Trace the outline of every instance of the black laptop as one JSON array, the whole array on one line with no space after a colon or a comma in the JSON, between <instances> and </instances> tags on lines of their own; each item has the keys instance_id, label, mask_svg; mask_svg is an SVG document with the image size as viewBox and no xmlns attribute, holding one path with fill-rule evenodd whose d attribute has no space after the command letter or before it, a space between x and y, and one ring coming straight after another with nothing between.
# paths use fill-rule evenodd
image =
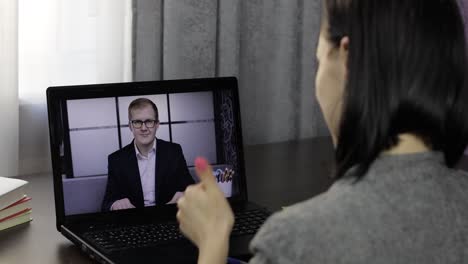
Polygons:
<instances>
[{"instance_id":1,"label":"black laptop","mask_svg":"<svg viewBox=\"0 0 468 264\"><path fill-rule=\"evenodd\" d=\"M47 99L56 211L56 227L61 233L98 263L195 263L198 252L196 247L180 233L176 219L177 206L172 203L159 203L122 210L107 210L102 207L108 181L108 155L133 144L133 135L129 129L128 105L137 98L146 98L155 103L159 112L159 126L156 132L156 139L180 145L190 177L196 182L197 178L194 172L194 161L197 156L204 156L213 166L213 174L236 214L236 219L230 242L229 256L247 260L249 256L248 245L254 234L269 215L267 210L248 201L244 164L238 91L236 77L102 84L73 86L51 87L47 88ZM158 156L156 151L156 168L169 161ZM137 180L129 185L142 183ZM155 185L162 184L156 180Z\"/></svg>"}]
</instances>

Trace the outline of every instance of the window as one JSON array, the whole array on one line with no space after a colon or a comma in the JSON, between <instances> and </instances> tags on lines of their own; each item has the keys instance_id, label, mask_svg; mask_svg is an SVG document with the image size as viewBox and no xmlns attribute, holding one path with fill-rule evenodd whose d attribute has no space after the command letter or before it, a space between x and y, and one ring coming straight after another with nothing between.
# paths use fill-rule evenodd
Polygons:
<instances>
[{"instance_id":1,"label":"window","mask_svg":"<svg viewBox=\"0 0 468 264\"><path fill-rule=\"evenodd\" d=\"M19 0L18 28L19 82L19 97L22 102L30 103L45 102L45 91L48 86L58 85L131 81L131 1L95 0L80 1L68 0Z\"/></svg>"}]
</instances>

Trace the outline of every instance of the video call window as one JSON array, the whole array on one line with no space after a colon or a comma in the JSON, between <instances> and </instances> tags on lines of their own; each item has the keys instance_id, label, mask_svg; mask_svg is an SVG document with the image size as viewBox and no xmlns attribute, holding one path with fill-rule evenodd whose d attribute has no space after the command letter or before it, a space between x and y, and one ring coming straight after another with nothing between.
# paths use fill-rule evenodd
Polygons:
<instances>
[{"instance_id":1,"label":"video call window","mask_svg":"<svg viewBox=\"0 0 468 264\"><path fill-rule=\"evenodd\" d=\"M157 138L180 145L192 178L196 183L197 179L194 170L194 161L197 156L205 156L213 166L214 173L219 185L226 197L235 196L238 192L238 182L235 172L239 171L236 126L234 121L233 98L231 91L221 89L217 91L210 91L183 93L110 97L85 99L68 99L61 102L60 148L60 154L65 215L71 215L100 212L108 178L108 155L132 143L133 135L129 128L128 107L132 101L138 98L146 98L155 103L158 109L160 125L156 133Z\"/></svg>"},{"instance_id":2,"label":"video call window","mask_svg":"<svg viewBox=\"0 0 468 264\"><path fill-rule=\"evenodd\" d=\"M107 158L109 154L131 143L133 136L129 128L128 119L128 106L132 100L143 97L151 100L158 106L160 125L155 137L168 141L177 143L181 145L188 166L193 166L194 159L200 155L208 158L210 162L217 163L216 152L216 143L212 92L199 92L194 93L163 94L157 95L87 99L67 100L68 119L69 123L72 173L66 177L79 177L107 175Z\"/></svg>"}]
</instances>

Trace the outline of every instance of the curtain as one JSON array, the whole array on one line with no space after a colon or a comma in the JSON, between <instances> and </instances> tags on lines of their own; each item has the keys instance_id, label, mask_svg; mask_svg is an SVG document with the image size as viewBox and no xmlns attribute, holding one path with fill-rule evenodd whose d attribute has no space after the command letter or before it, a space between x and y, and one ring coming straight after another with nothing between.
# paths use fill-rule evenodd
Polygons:
<instances>
[{"instance_id":1,"label":"curtain","mask_svg":"<svg viewBox=\"0 0 468 264\"><path fill-rule=\"evenodd\" d=\"M18 69L19 83L17 92L16 111L19 107L19 130L11 134L18 138L15 150L19 155L19 162L15 165L9 164L8 167L16 167L20 175L51 171L47 110L46 101L46 88L52 86L131 81L131 53L131 21L132 17L131 0L99 0L77 1L47 0L38 1L34 0L19 0L18 9L18 50L19 58Z\"/></svg>"},{"instance_id":2,"label":"curtain","mask_svg":"<svg viewBox=\"0 0 468 264\"><path fill-rule=\"evenodd\" d=\"M468 28L467 24L468 14L468 5L467 0L458 0L459 8L460 8L460 12L464 21L465 27L465 38L467 41L467 45L468 43ZM468 146L467 146L464 152L464 157L462 157L460 162L459 165L466 169L464 170L468 170L468 166L462 164L465 163L464 158L465 157L468 156Z\"/></svg>"},{"instance_id":3,"label":"curtain","mask_svg":"<svg viewBox=\"0 0 468 264\"><path fill-rule=\"evenodd\" d=\"M17 52L18 42L17 11L18 5L16 0L2 0L0 3L0 65L3 65L0 68L0 112L2 115L0 135L0 149L2 150L0 156L0 176L12 176L17 175L18 171L18 82L17 71L18 59Z\"/></svg>"},{"instance_id":4,"label":"curtain","mask_svg":"<svg viewBox=\"0 0 468 264\"><path fill-rule=\"evenodd\" d=\"M460 11L462 15L465 25L465 37L467 40L468 42L468 26L466 26L468 17L468 5L467 0L458 0L459 5L460 9Z\"/></svg>"},{"instance_id":5,"label":"curtain","mask_svg":"<svg viewBox=\"0 0 468 264\"><path fill-rule=\"evenodd\" d=\"M133 0L133 76L135 81L224 76L237 76L239 81L240 98L243 133L246 144L257 144L290 140L323 135L327 135L327 130L314 95L314 85L316 67L315 52L319 33L321 0L243 0Z\"/></svg>"}]
</instances>

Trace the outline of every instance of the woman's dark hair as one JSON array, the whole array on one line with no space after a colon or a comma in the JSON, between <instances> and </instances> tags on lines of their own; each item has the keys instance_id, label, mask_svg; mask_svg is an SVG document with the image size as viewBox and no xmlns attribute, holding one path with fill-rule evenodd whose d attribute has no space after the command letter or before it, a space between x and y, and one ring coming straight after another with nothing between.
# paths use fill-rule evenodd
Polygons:
<instances>
[{"instance_id":1,"label":"woman's dark hair","mask_svg":"<svg viewBox=\"0 0 468 264\"><path fill-rule=\"evenodd\" d=\"M398 133L414 133L434 150L443 152L447 166L454 166L462 154L468 141L468 95L466 87L467 61L463 21L455 0L325 0L325 21L329 41L338 47L343 36L350 37L347 62L348 76L343 99L343 104L336 149L336 159L337 163L336 178L341 178L351 167L356 167L356 178L360 179L380 153L398 143Z\"/></svg>"}]
</instances>

